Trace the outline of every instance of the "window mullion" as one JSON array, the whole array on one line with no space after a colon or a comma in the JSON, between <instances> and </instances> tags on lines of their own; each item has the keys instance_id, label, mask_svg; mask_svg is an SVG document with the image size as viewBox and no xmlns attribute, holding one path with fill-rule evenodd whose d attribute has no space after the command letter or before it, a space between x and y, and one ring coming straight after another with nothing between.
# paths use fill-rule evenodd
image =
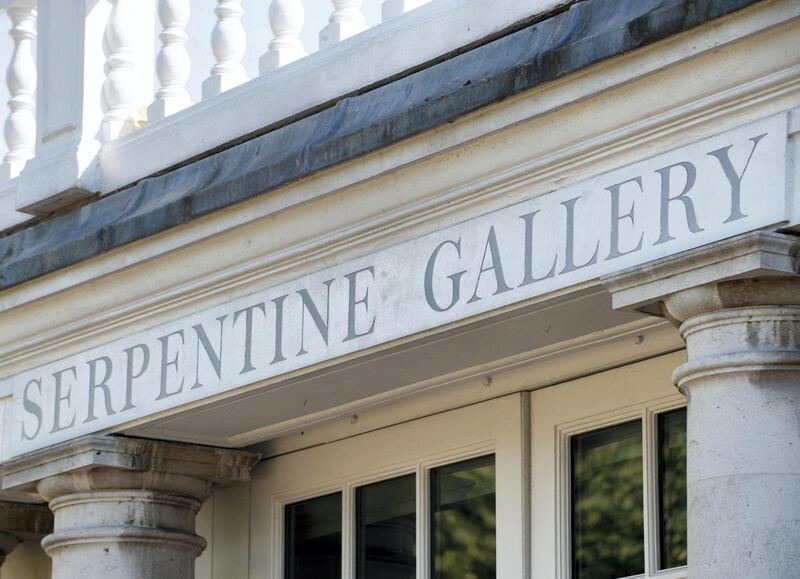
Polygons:
<instances>
[{"instance_id":1,"label":"window mullion","mask_svg":"<svg viewBox=\"0 0 800 579\"><path fill-rule=\"evenodd\" d=\"M342 577L345 579L355 579L355 553L356 549L355 516L355 496L356 488L353 484L347 483L342 493L342 511L343 515L342 520Z\"/></svg>"},{"instance_id":2,"label":"window mullion","mask_svg":"<svg viewBox=\"0 0 800 579\"><path fill-rule=\"evenodd\" d=\"M430 553L429 549L430 541L430 527L429 523L431 519L430 508L430 494L429 469L422 465L418 465L416 473L417 495L417 579L430 579Z\"/></svg>"},{"instance_id":3,"label":"window mullion","mask_svg":"<svg viewBox=\"0 0 800 579\"><path fill-rule=\"evenodd\" d=\"M644 427L645 431L643 455L644 512L645 550L645 577L653 577L659 568L658 561L658 553L659 549L658 540L658 470L657 459L658 455L657 424L657 413L651 408L646 408L644 414Z\"/></svg>"}]
</instances>

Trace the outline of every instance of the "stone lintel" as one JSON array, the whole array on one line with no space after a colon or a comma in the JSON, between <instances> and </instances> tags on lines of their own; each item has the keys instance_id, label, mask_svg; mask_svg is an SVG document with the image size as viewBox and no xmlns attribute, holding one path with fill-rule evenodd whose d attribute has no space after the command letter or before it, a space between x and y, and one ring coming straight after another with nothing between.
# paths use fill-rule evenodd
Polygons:
<instances>
[{"instance_id":1,"label":"stone lintel","mask_svg":"<svg viewBox=\"0 0 800 579\"><path fill-rule=\"evenodd\" d=\"M612 304L615 309L635 311L664 317L663 302L669 296L681 291L719 282L747 279L783 277L792 277L800 275L800 237L789 234L759 231L745 234L638 266L601 278L602 282L612 295Z\"/></svg>"},{"instance_id":2,"label":"stone lintel","mask_svg":"<svg viewBox=\"0 0 800 579\"><path fill-rule=\"evenodd\" d=\"M21 490L34 491L39 481L58 475L101 469L134 472L148 471L177 475L185 475L205 480L214 485L230 482L249 482L249 472L259 459L259 455L242 451L144 439L124 437L90 435L20 456L1 466L2 490Z\"/></svg>"}]
</instances>

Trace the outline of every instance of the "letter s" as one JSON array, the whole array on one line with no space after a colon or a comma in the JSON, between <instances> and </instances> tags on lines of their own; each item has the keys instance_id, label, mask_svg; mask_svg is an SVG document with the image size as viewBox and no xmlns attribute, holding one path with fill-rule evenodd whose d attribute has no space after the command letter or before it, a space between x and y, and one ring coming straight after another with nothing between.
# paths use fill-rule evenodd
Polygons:
<instances>
[{"instance_id":1,"label":"letter s","mask_svg":"<svg viewBox=\"0 0 800 579\"><path fill-rule=\"evenodd\" d=\"M35 431L32 435L28 435L23 422L22 427L22 440L33 440L40 432L42 424L42 410L40 406L29 398L28 391L32 384L36 384L38 388L40 397L41 395L41 379L32 379L27 383L23 392L23 409L37 418L37 426Z\"/></svg>"}]
</instances>

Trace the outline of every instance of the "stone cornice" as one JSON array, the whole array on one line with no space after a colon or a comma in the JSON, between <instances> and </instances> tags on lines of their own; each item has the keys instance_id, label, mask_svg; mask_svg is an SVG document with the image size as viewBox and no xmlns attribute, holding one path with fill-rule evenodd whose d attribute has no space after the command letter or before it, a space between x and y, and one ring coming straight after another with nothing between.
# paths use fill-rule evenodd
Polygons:
<instances>
[{"instance_id":1,"label":"stone cornice","mask_svg":"<svg viewBox=\"0 0 800 579\"><path fill-rule=\"evenodd\" d=\"M800 275L800 238L794 235L761 231L749 233L711 244L701 249L685 252L603 277L601 281L612 294L613 308L639 311L656 315L663 315L661 304L665 297L683 290L716 282L759 277L790 276Z\"/></svg>"},{"instance_id":2,"label":"stone cornice","mask_svg":"<svg viewBox=\"0 0 800 579\"><path fill-rule=\"evenodd\" d=\"M2 490L33 490L38 482L49 477L104 468L120 471L164 473L175 476L187 476L204 480L216 485L228 482L249 482L249 470L259 461L259 455L240 451L135 438L103 436L87 436L24 455L3 465L0 475L2 475Z\"/></svg>"}]
</instances>

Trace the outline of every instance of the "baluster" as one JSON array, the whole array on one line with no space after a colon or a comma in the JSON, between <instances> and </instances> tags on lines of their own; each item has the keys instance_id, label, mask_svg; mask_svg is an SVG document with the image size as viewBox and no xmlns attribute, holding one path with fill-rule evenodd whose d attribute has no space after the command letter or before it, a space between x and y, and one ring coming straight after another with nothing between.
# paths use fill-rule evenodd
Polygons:
<instances>
[{"instance_id":1,"label":"baluster","mask_svg":"<svg viewBox=\"0 0 800 579\"><path fill-rule=\"evenodd\" d=\"M269 9L269 16L270 26L274 36L269 45L269 49L261 58L259 64L259 70L261 74L285 65L306 55L303 44L299 37L303 27L305 12L302 0L272 0Z\"/></svg>"},{"instance_id":2,"label":"baluster","mask_svg":"<svg viewBox=\"0 0 800 579\"><path fill-rule=\"evenodd\" d=\"M148 119L157 120L180 110L191 104L190 96L185 87L190 75L191 61L185 45L188 39L186 28L190 15L190 0L158 0L158 14L162 29L159 36L162 46L156 61L156 71L160 86L148 111Z\"/></svg>"},{"instance_id":3,"label":"baluster","mask_svg":"<svg viewBox=\"0 0 800 579\"><path fill-rule=\"evenodd\" d=\"M409 11L428 2L430 0L385 0L382 5L382 19L384 22Z\"/></svg>"},{"instance_id":4,"label":"baluster","mask_svg":"<svg viewBox=\"0 0 800 579\"><path fill-rule=\"evenodd\" d=\"M137 87L136 52L139 40L137 36L138 27L131 24L137 21L137 6L141 0L110 0L112 7L104 34L103 47L106 58L102 98L104 117L101 133L103 142L108 142L130 132L135 128L137 121L140 87Z\"/></svg>"},{"instance_id":5,"label":"baluster","mask_svg":"<svg viewBox=\"0 0 800 579\"><path fill-rule=\"evenodd\" d=\"M240 0L217 0L215 11L217 18L217 22L213 30L211 39L212 49L216 62L212 68L210 76L203 82L202 95L204 99L221 93L247 80L244 68L241 63L246 48L246 35L241 21L243 10Z\"/></svg>"},{"instance_id":6,"label":"baluster","mask_svg":"<svg viewBox=\"0 0 800 579\"><path fill-rule=\"evenodd\" d=\"M4 158L6 177L16 177L28 160L33 157L36 137L35 104L35 96L37 77L35 62L33 56L33 42L36 35L36 23L37 13L35 0L16 0L6 9L13 25L9 32L14 42L13 54L7 71L6 80L10 97L8 101L9 113L4 126L4 133L8 151Z\"/></svg>"},{"instance_id":7,"label":"baluster","mask_svg":"<svg viewBox=\"0 0 800 579\"><path fill-rule=\"evenodd\" d=\"M319 45L321 49L332 45L342 40L360 32L366 28L366 21L361 9L364 0L331 0L334 7L334 10L329 19L329 24L320 32L319 39Z\"/></svg>"}]
</instances>

